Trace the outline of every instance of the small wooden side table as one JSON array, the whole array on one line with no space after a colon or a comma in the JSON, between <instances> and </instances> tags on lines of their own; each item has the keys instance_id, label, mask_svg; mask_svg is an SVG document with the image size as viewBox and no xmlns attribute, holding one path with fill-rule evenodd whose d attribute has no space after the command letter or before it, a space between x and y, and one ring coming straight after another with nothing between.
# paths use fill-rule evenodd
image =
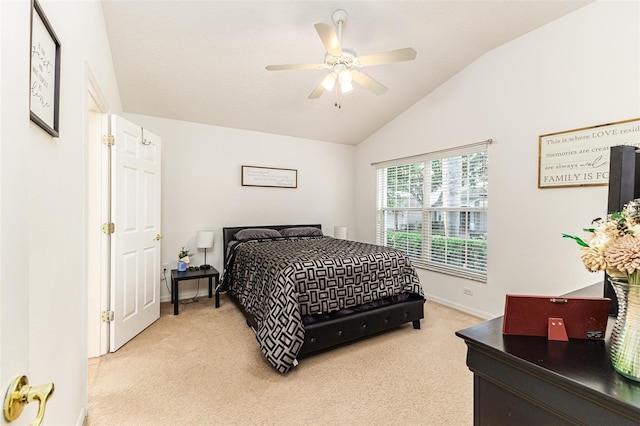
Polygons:
<instances>
[{"instance_id":1,"label":"small wooden side table","mask_svg":"<svg viewBox=\"0 0 640 426\"><path fill-rule=\"evenodd\" d=\"M179 296L179 281L206 278L208 278L208 297L213 298L213 280L215 277L215 284L217 289L219 283L220 277L219 271L212 267L205 269L188 269L185 271L179 271L176 269L171 270L171 301L174 306L174 315L179 315ZM219 294L216 290L215 295L215 304L216 308L219 307Z\"/></svg>"}]
</instances>

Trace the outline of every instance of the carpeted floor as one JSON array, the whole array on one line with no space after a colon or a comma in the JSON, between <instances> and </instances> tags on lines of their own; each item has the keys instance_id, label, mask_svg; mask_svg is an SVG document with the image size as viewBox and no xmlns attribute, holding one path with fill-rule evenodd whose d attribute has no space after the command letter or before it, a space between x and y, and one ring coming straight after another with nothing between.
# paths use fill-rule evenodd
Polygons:
<instances>
[{"instance_id":1,"label":"carpeted floor","mask_svg":"<svg viewBox=\"0 0 640 426\"><path fill-rule=\"evenodd\" d=\"M172 304L162 303L160 319L115 353L101 357L95 368L89 388L88 426L113 425L362 425L471 425L473 396L472 374L465 365L466 345L454 335L455 331L479 323L480 319L428 301L421 330L414 330L410 324L380 335L302 359L298 366L285 375L278 374L263 358L253 333L236 307L222 295L220 309L214 309L213 299L200 298L198 302L180 306L180 315L172 316Z\"/></svg>"}]
</instances>

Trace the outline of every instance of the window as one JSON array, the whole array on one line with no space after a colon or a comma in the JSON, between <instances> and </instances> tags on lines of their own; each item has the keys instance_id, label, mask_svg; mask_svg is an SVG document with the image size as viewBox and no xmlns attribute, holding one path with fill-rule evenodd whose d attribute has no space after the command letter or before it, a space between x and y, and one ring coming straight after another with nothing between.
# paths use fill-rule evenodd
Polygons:
<instances>
[{"instance_id":1,"label":"window","mask_svg":"<svg viewBox=\"0 0 640 426\"><path fill-rule=\"evenodd\" d=\"M449 274L486 282L487 260L488 159L488 150L486 146L478 147L475 143L475 149L425 155L408 159L379 164L377 172L377 244L405 251L417 266Z\"/></svg>"}]
</instances>

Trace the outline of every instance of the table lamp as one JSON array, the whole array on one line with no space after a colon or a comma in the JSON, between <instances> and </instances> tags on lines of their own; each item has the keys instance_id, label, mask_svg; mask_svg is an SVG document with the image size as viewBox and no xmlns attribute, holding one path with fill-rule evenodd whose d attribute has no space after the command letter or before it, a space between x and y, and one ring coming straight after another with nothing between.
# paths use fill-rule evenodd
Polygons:
<instances>
[{"instance_id":1,"label":"table lamp","mask_svg":"<svg viewBox=\"0 0 640 426\"><path fill-rule=\"evenodd\" d=\"M347 239L348 231L348 230L347 226L335 226L334 229L334 238L343 239Z\"/></svg>"},{"instance_id":2,"label":"table lamp","mask_svg":"<svg viewBox=\"0 0 640 426\"><path fill-rule=\"evenodd\" d=\"M197 239L196 244L198 248L203 248L205 251L204 260L204 264L200 266L200 269L209 269L212 267L206 263L206 256L207 248L212 248L214 245L214 231L203 230L197 232Z\"/></svg>"}]
</instances>

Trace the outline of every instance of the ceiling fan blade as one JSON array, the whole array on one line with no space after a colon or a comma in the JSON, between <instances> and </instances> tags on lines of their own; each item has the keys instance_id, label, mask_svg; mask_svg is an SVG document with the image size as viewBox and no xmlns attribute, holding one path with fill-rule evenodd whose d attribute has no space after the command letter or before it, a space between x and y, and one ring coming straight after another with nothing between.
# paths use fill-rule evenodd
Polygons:
<instances>
[{"instance_id":1,"label":"ceiling fan blade","mask_svg":"<svg viewBox=\"0 0 640 426\"><path fill-rule=\"evenodd\" d=\"M315 69L319 69L326 68L326 64L285 64L281 65L269 65L264 68L269 71L276 70L292 70Z\"/></svg>"},{"instance_id":2,"label":"ceiling fan blade","mask_svg":"<svg viewBox=\"0 0 640 426\"><path fill-rule=\"evenodd\" d=\"M367 66L383 64L394 62L406 61L415 59L417 52L412 48L405 48L374 54L366 55L356 58L360 66Z\"/></svg>"},{"instance_id":3,"label":"ceiling fan blade","mask_svg":"<svg viewBox=\"0 0 640 426\"><path fill-rule=\"evenodd\" d=\"M376 80L364 73L359 71L353 70L352 73L352 77L353 81L368 90L377 95L384 94L388 89L388 88Z\"/></svg>"},{"instance_id":4,"label":"ceiling fan blade","mask_svg":"<svg viewBox=\"0 0 640 426\"><path fill-rule=\"evenodd\" d=\"M314 26L324 45L327 52L328 53L333 56L341 56L342 52L340 44L335 31L334 27L327 24L319 23L314 25Z\"/></svg>"},{"instance_id":5,"label":"ceiling fan blade","mask_svg":"<svg viewBox=\"0 0 640 426\"><path fill-rule=\"evenodd\" d=\"M315 99L321 96L322 94L325 90L323 84L322 86L322 82L320 82L314 89L310 94L308 97L308 99Z\"/></svg>"}]
</instances>

